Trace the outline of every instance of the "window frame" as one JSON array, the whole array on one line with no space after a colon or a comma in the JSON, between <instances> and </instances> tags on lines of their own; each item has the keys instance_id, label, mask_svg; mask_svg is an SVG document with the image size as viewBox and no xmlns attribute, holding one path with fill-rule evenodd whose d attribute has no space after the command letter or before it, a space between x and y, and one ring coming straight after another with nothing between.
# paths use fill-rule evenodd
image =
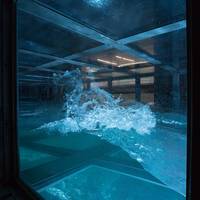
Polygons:
<instances>
[{"instance_id":1,"label":"window frame","mask_svg":"<svg viewBox=\"0 0 200 200\"><path fill-rule=\"evenodd\" d=\"M1 64L0 83L0 105L1 109L0 116L0 137L2 144L0 146L0 150L2 153L2 157L0 154L0 171L1 169L0 178L0 186L3 186L7 188L12 188L3 197L8 197L11 192L13 196L17 195L22 199L31 199L35 200L43 198L31 188L20 178L18 157L19 159L18 150L17 123L17 98L16 59L17 42L16 39L17 31L16 22L16 8L17 0L2 0L0 3L0 11L1 37L0 44L1 48L0 57ZM194 137L198 130L199 124L198 119L194 118L195 114L199 109L198 101L200 98L198 95L198 86L192 88L194 82L198 80L198 67L199 62L197 52L192 51L197 44L194 34L194 27L192 27L192 19L194 19L194 14L192 8L192 1L187 0L186 6L187 34L187 53L188 57L187 74L187 82L188 102L187 107L188 111L187 118L188 122L187 135L187 186L186 199L189 200L192 198L192 189L191 185L192 165L192 145L194 145Z\"/></svg>"}]
</instances>

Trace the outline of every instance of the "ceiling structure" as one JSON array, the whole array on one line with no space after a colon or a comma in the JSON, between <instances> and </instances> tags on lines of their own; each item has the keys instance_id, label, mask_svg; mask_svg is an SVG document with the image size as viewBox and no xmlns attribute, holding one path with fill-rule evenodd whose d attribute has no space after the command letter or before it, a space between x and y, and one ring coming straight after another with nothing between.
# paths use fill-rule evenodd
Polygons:
<instances>
[{"instance_id":1,"label":"ceiling structure","mask_svg":"<svg viewBox=\"0 0 200 200\"><path fill-rule=\"evenodd\" d=\"M77 67L81 69L85 78L93 81L95 75L95 81L103 81L111 78L114 80L123 80L133 78L137 74L141 74L142 77L152 77L156 67L162 68L170 72L185 73L187 64L186 60L186 28L184 0L126 0L122 1L118 0L61 0L57 1L51 0L18 0L18 7L18 72L20 81L34 83L47 83L47 79L51 81L52 73L56 72L61 73L67 70L71 70Z\"/></svg>"}]
</instances>

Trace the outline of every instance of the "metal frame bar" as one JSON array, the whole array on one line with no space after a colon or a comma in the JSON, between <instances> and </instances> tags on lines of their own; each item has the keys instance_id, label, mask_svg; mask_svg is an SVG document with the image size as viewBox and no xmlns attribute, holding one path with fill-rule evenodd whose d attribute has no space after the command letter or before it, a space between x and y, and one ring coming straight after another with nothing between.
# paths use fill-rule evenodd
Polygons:
<instances>
[{"instance_id":1,"label":"metal frame bar","mask_svg":"<svg viewBox=\"0 0 200 200\"><path fill-rule=\"evenodd\" d=\"M159 36L159 35L168 33L179 30L186 28L186 20L180 20L182 21L178 21L174 23L173 23L157 28L144 32L138 34L122 39L117 42L120 42L122 44L126 44L136 42L138 41L147 39L152 37Z\"/></svg>"},{"instance_id":2,"label":"metal frame bar","mask_svg":"<svg viewBox=\"0 0 200 200\"><path fill-rule=\"evenodd\" d=\"M62 73L65 71L57 70L50 69L44 68L39 68L38 66L37 71L55 72L56 73ZM25 69L29 71L35 71L36 69L36 67L28 66L22 66L20 65L16 67L20 68ZM23 72L18 72L18 75L25 73Z\"/></svg>"},{"instance_id":3,"label":"metal frame bar","mask_svg":"<svg viewBox=\"0 0 200 200\"><path fill-rule=\"evenodd\" d=\"M173 31L182 29L186 27L186 22L184 20L171 24L144 32L145 33L138 34L116 41L115 41L108 37L100 33L81 24L70 19L54 10L51 9L37 2L30 2L23 0L19 1L19 9L34 16L38 17L44 20L57 25L66 29L74 32L84 36L90 39L103 43L104 45L99 47L83 51L82 53L78 53L62 58L57 58L53 61L39 66L39 68L47 68L55 66L59 64L67 62L71 62L71 64L75 64L82 66L82 64L76 61L70 60L85 54L97 52L107 49L114 48L127 53L127 54L141 58L155 65L161 64L161 62L152 57L145 53L131 48L125 45L131 42L137 41ZM169 66L165 66L166 70L171 71L173 67Z\"/></svg>"},{"instance_id":4,"label":"metal frame bar","mask_svg":"<svg viewBox=\"0 0 200 200\"><path fill-rule=\"evenodd\" d=\"M132 72L133 73L125 76L123 76L111 77L111 76L103 78L98 78L94 79L86 78L85 81L94 82L108 81L109 79L116 80L121 80L133 78L139 77L141 78L145 77L154 76L154 72L145 73L141 74ZM54 78L50 77L40 76L30 75L26 75L23 77L19 77L18 80L21 81L33 81L38 82L43 81L45 81L41 79L45 78L43 79L48 79L52 80ZM37 78L39 79L34 79Z\"/></svg>"},{"instance_id":5,"label":"metal frame bar","mask_svg":"<svg viewBox=\"0 0 200 200\"><path fill-rule=\"evenodd\" d=\"M154 76L154 72L149 72L151 73L138 74L140 73L134 73L130 75L124 76L114 77L109 77L94 79L89 79L91 83L92 82L98 82L107 81L111 78L112 78L112 81L117 80L133 79L137 77L143 78L146 77Z\"/></svg>"},{"instance_id":6,"label":"metal frame bar","mask_svg":"<svg viewBox=\"0 0 200 200\"><path fill-rule=\"evenodd\" d=\"M85 66L94 67L98 67L98 66L91 64L80 62L68 59L55 56L50 55L48 54L40 53L28 50L20 49L19 48L19 53L22 53L30 55L37 56L50 59L56 60L60 62L67 63L79 66ZM40 67L35 67L38 68L42 68Z\"/></svg>"}]
</instances>

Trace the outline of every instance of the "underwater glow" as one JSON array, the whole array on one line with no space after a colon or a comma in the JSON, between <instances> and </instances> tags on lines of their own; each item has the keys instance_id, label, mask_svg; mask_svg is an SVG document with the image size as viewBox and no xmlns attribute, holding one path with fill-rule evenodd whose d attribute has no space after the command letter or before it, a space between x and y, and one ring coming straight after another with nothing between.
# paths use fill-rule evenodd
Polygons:
<instances>
[{"instance_id":1,"label":"underwater glow","mask_svg":"<svg viewBox=\"0 0 200 200\"><path fill-rule=\"evenodd\" d=\"M84 0L85 2L89 4L89 5L93 7L100 8L107 6L110 1L111 0Z\"/></svg>"}]
</instances>

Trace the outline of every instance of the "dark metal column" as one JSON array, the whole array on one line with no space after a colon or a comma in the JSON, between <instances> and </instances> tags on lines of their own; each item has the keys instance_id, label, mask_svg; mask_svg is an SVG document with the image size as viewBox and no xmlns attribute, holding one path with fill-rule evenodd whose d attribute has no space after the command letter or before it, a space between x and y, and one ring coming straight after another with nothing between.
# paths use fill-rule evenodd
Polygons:
<instances>
[{"instance_id":1,"label":"dark metal column","mask_svg":"<svg viewBox=\"0 0 200 200\"><path fill-rule=\"evenodd\" d=\"M109 91L112 91L112 79L111 77L108 81L108 87Z\"/></svg>"},{"instance_id":2,"label":"dark metal column","mask_svg":"<svg viewBox=\"0 0 200 200\"><path fill-rule=\"evenodd\" d=\"M135 97L136 101L141 101L141 79L139 74L136 74L135 79Z\"/></svg>"},{"instance_id":3,"label":"dark metal column","mask_svg":"<svg viewBox=\"0 0 200 200\"><path fill-rule=\"evenodd\" d=\"M173 106L175 110L178 110L180 108L181 98L181 96L180 91L181 93L180 86L180 75L177 71L176 73L173 73L172 78L172 90Z\"/></svg>"},{"instance_id":4,"label":"dark metal column","mask_svg":"<svg viewBox=\"0 0 200 200\"><path fill-rule=\"evenodd\" d=\"M91 86L90 80L87 80L86 83L86 89L88 89L89 90Z\"/></svg>"}]
</instances>

